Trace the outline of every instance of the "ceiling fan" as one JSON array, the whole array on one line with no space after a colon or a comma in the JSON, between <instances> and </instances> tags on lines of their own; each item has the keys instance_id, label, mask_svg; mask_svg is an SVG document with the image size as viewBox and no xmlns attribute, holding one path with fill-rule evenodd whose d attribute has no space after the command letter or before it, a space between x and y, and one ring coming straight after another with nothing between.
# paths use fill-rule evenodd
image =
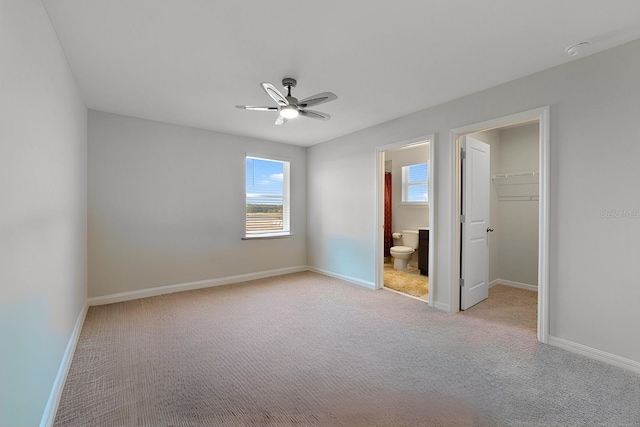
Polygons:
<instances>
[{"instance_id":1,"label":"ceiling fan","mask_svg":"<svg viewBox=\"0 0 640 427\"><path fill-rule=\"evenodd\" d=\"M335 100L337 96L330 92L324 92L306 98L300 101L291 95L291 90L296 87L297 81L292 78L284 78L281 83L287 90L287 96L283 96L271 83L260 83L265 92L279 105L276 107L261 107L241 105L237 105L236 108L248 110L263 111L279 111L279 116L275 123L277 125L281 125L294 118L300 115L302 116L326 121L330 119L330 115L325 113L306 109L309 107Z\"/></svg>"}]
</instances>

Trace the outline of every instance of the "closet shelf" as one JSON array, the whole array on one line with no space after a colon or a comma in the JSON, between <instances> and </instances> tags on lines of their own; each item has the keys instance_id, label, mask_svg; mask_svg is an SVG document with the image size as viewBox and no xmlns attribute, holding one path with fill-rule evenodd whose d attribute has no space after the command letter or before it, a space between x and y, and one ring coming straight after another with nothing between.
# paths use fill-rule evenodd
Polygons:
<instances>
[{"instance_id":1,"label":"closet shelf","mask_svg":"<svg viewBox=\"0 0 640 427\"><path fill-rule=\"evenodd\" d=\"M539 200L539 172L523 172L519 173L515 173L492 175L492 181L497 194L500 201L528 201Z\"/></svg>"}]
</instances>

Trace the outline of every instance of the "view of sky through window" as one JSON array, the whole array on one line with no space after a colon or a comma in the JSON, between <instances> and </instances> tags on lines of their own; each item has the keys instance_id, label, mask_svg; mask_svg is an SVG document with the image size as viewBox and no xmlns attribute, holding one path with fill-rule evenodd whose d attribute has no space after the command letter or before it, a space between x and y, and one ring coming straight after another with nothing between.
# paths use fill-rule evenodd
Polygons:
<instances>
[{"instance_id":1,"label":"view of sky through window","mask_svg":"<svg viewBox=\"0 0 640 427\"><path fill-rule=\"evenodd\" d=\"M247 204L260 204L283 205L283 164L282 162L246 157L246 190Z\"/></svg>"},{"instance_id":2,"label":"view of sky through window","mask_svg":"<svg viewBox=\"0 0 640 427\"><path fill-rule=\"evenodd\" d=\"M408 167L408 202L428 202L428 163L423 163L421 164L412 165Z\"/></svg>"}]
</instances>

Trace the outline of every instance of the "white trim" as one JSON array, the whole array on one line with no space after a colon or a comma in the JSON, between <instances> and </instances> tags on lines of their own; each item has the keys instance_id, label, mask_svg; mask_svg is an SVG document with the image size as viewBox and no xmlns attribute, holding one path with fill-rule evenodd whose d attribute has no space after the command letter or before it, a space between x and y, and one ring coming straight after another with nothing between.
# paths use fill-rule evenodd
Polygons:
<instances>
[{"instance_id":1,"label":"white trim","mask_svg":"<svg viewBox=\"0 0 640 427\"><path fill-rule=\"evenodd\" d=\"M291 236L291 208L290 185L290 174L291 160L283 160L271 157L255 156L246 153L244 162L245 178L245 208L247 201L247 197L246 189L247 159L257 160L282 164L283 176L282 202L283 212L283 220L282 224L283 230L276 232L257 232L257 237L250 233L247 233L247 222L245 213L245 222L242 240L247 240L259 238L282 238ZM268 198L274 197L277 195L269 195ZM265 197L265 195L256 195Z\"/></svg>"},{"instance_id":2,"label":"white trim","mask_svg":"<svg viewBox=\"0 0 640 427\"><path fill-rule=\"evenodd\" d=\"M375 245L375 266L374 289L383 289L384 249L384 194L385 180L384 182L385 170L384 147L378 147L375 152L376 170L376 188L375 199L376 213L374 221L375 227L374 237Z\"/></svg>"},{"instance_id":3,"label":"white trim","mask_svg":"<svg viewBox=\"0 0 640 427\"><path fill-rule=\"evenodd\" d=\"M282 233L270 233L250 235L247 235L241 238L241 240L249 240L272 239L280 239L293 237L293 234L289 232L286 232Z\"/></svg>"},{"instance_id":4,"label":"white trim","mask_svg":"<svg viewBox=\"0 0 640 427\"><path fill-rule=\"evenodd\" d=\"M428 141L432 141L434 134L427 134L427 135L415 137L397 142L392 143L377 147L375 151L383 151L394 150L404 148L409 148L416 145L420 145Z\"/></svg>"},{"instance_id":5,"label":"white trim","mask_svg":"<svg viewBox=\"0 0 640 427\"><path fill-rule=\"evenodd\" d=\"M430 153L428 174L429 212L429 245L428 243L429 256L427 261L428 265L429 285L429 302L430 306L440 309L445 305L441 303L436 303L437 294L438 272L435 267L436 266L437 254L435 245L436 237L438 232L436 228L437 221L436 214L437 206L436 187L434 181L436 166L436 151L437 138L435 134L430 134ZM448 304L447 309L448 312Z\"/></svg>"},{"instance_id":6,"label":"white trim","mask_svg":"<svg viewBox=\"0 0 640 427\"><path fill-rule=\"evenodd\" d=\"M92 306L108 304L138 299L178 292L205 288L218 286L242 282L276 276L305 271L309 269L307 266L299 266L265 271L254 273L245 274L185 283L150 288L120 293L97 297L88 298L88 304Z\"/></svg>"},{"instance_id":7,"label":"white trim","mask_svg":"<svg viewBox=\"0 0 640 427\"><path fill-rule=\"evenodd\" d=\"M429 202L401 202L400 205L406 207L422 207L429 206Z\"/></svg>"},{"instance_id":8,"label":"white trim","mask_svg":"<svg viewBox=\"0 0 640 427\"><path fill-rule=\"evenodd\" d=\"M538 285L538 321L537 328L538 340L543 343L547 343L549 331L549 301L548 297L549 275L549 231L551 226L549 210L550 192L550 113L550 106L539 108L450 130L450 145L449 156L452 172L449 190L451 201L452 222L449 231L452 244L451 251L448 256L451 269L451 279L449 287L450 312L455 313L459 311L460 289L458 285L458 279L460 275L460 264L459 260L460 244L460 137L469 133L494 129L514 124L534 122L539 122L539 158L540 186L539 206Z\"/></svg>"},{"instance_id":9,"label":"white trim","mask_svg":"<svg viewBox=\"0 0 640 427\"><path fill-rule=\"evenodd\" d=\"M289 162L289 163L293 160L289 157L284 157L268 155L251 153L252 152L245 152L245 160L248 156L248 158L271 161L284 162Z\"/></svg>"},{"instance_id":10,"label":"white trim","mask_svg":"<svg viewBox=\"0 0 640 427\"><path fill-rule=\"evenodd\" d=\"M376 290L376 284L372 282L363 280L348 276L336 273L326 270L315 267L308 267L308 270L331 277L337 278L357 285L365 287L372 290Z\"/></svg>"},{"instance_id":11,"label":"white trim","mask_svg":"<svg viewBox=\"0 0 640 427\"><path fill-rule=\"evenodd\" d=\"M40 427L48 427L53 425L62 394L65 383L77 345L77 344L88 309L88 304L86 301L78 316L73 330L69 340L64 354L56 377L40 423Z\"/></svg>"},{"instance_id":12,"label":"white trim","mask_svg":"<svg viewBox=\"0 0 640 427\"><path fill-rule=\"evenodd\" d=\"M449 304L447 304L440 302L435 302L433 306L435 308L441 311L446 312L450 312L450 308Z\"/></svg>"},{"instance_id":13,"label":"white trim","mask_svg":"<svg viewBox=\"0 0 640 427\"><path fill-rule=\"evenodd\" d=\"M640 374L640 362L625 358L577 343L549 335L548 338L548 344L556 347L600 361L610 365L629 370L637 374Z\"/></svg>"},{"instance_id":14,"label":"white trim","mask_svg":"<svg viewBox=\"0 0 640 427\"><path fill-rule=\"evenodd\" d=\"M539 174L540 178L539 217L539 236L538 257L539 261L538 266L538 321L537 330L539 342L547 343L549 334L549 253L551 223L550 218L550 110L548 106L541 109L539 116L539 139L540 157Z\"/></svg>"},{"instance_id":15,"label":"white trim","mask_svg":"<svg viewBox=\"0 0 640 427\"><path fill-rule=\"evenodd\" d=\"M537 292L539 288L535 285L528 284L519 282L502 279L497 279L490 282L489 286L490 288L498 284L511 287L523 289Z\"/></svg>"},{"instance_id":16,"label":"white trim","mask_svg":"<svg viewBox=\"0 0 640 427\"><path fill-rule=\"evenodd\" d=\"M434 174L435 147L436 141L435 134L429 134L413 138L377 147L375 151L376 177L376 207L375 230L374 234L376 244L375 257L375 279L373 289L383 289L384 247L384 172L383 152L404 148L428 142L430 153L428 173L429 215L429 257L428 261L429 281L429 306L434 307L436 295L437 273L434 269L435 263L435 229L436 219L435 215L436 197L433 178Z\"/></svg>"}]
</instances>

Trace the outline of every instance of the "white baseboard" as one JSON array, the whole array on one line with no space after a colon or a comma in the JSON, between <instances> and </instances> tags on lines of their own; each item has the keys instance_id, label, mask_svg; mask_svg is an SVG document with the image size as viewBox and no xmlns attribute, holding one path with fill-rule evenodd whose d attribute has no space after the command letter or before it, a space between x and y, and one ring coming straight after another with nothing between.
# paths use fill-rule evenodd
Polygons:
<instances>
[{"instance_id":1,"label":"white baseboard","mask_svg":"<svg viewBox=\"0 0 640 427\"><path fill-rule=\"evenodd\" d=\"M326 270L315 267L308 266L308 270L311 271L316 272L324 275L336 278L365 287L369 289L376 290L375 283L339 274ZM449 305L444 303L438 302L434 302L433 307L441 311L445 312L449 312ZM424 302L422 299L416 298L417 299ZM392 291L394 290L388 289Z\"/></svg>"},{"instance_id":2,"label":"white baseboard","mask_svg":"<svg viewBox=\"0 0 640 427\"><path fill-rule=\"evenodd\" d=\"M631 371L637 374L640 374L640 362L635 361L628 359L609 353L599 350L580 344L552 336L548 336L548 344L568 351L574 353L582 355L605 363L611 365Z\"/></svg>"},{"instance_id":3,"label":"white baseboard","mask_svg":"<svg viewBox=\"0 0 640 427\"><path fill-rule=\"evenodd\" d=\"M40 427L49 427L53 425L65 383L89 306L101 305L184 291L224 285L306 271L312 271L372 289L376 289L374 283L334 273L314 267L304 266L278 269L200 281L151 288L97 297L88 298L81 310L69 340L40 423Z\"/></svg>"},{"instance_id":4,"label":"white baseboard","mask_svg":"<svg viewBox=\"0 0 640 427\"><path fill-rule=\"evenodd\" d=\"M532 285L513 281L501 279L497 279L490 282L489 285L490 288L498 284L528 290L537 292L538 290L538 286L536 285Z\"/></svg>"},{"instance_id":5,"label":"white baseboard","mask_svg":"<svg viewBox=\"0 0 640 427\"><path fill-rule=\"evenodd\" d=\"M376 289L374 282L366 281L348 276L343 275L326 270L321 269L316 267L308 267L308 270L322 274L328 276L336 278L355 284L374 290Z\"/></svg>"},{"instance_id":6,"label":"white baseboard","mask_svg":"<svg viewBox=\"0 0 640 427\"><path fill-rule=\"evenodd\" d=\"M88 309L88 303L85 302L77 319L73 330L65 351L46 406L40 423L40 427L49 427L53 425L59 404L66 379L68 374L82 328Z\"/></svg>"},{"instance_id":7,"label":"white baseboard","mask_svg":"<svg viewBox=\"0 0 640 427\"><path fill-rule=\"evenodd\" d=\"M441 302L435 301L433 307L441 311L449 313L450 309L450 308L449 304L446 304Z\"/></svg>"},{"instance_id":8,"label":"white baseboard","mask_svg":"<svg viewBox=\"0 0 640 427\"><path fill-rule=\"evenodd\" d=\"M221 278L198 281L157 287L138 290L97 297L88 298L88 304L91 306L108 304L138 299L178 292L205 288L230 284L254 280L287 274L306 271L310 268L306 266L299 266L265 271L225 277Z\"/></svg>"}]
</instances>

